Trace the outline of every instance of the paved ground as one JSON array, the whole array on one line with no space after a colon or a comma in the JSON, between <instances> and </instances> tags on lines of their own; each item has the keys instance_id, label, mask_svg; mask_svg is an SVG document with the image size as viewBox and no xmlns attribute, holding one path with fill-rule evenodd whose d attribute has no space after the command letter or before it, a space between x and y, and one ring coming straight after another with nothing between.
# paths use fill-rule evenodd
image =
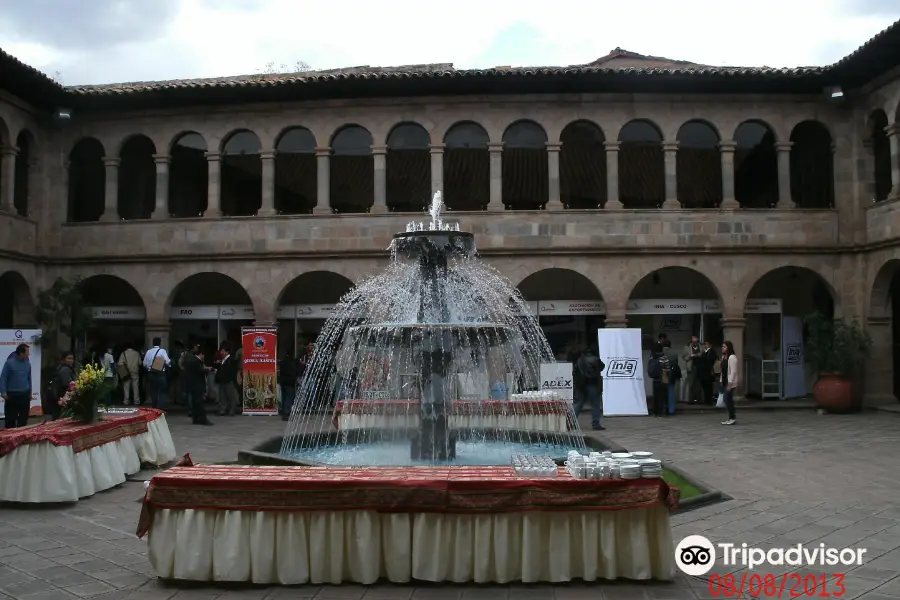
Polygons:
<instances>
[{"instance_id":1,"label":"paved ground","mask_svg":"<svg viewBox=\"0 0 900 600\"><path fill-rule=\"evenodd\" d=\"M843 598L900 599L900 507L896 502L900 488L900 415L878 413L847 416L819 416L811 411L746 412L740 416L740 426L721 427L719 413L693 414L667 419L637 418L607 419L605 436L630 449L652 450L733 497L731 501L673 516L677 539L692 534L768 548L809 542L868 548L867 563L847 574ZM628 584L470 587L448 586L412 586L257 588L166 587L159 583L145 557L145 543L133 535L140 507L141 483L130 483L72 505L36 508L0 506L0 599L63 600L71 598L125 599L246 599L329 598L389 600L412 599L550 600L617 599L673 600L714 597L706 581L684 577L671 584ZM283 432L281 420L258 418L219 418L213 428L192 427L184 415L170 415L170 427L180 452L190 451L197 462L233 461L237 450ZM760 570L760 574L780 574L788 569ZM826 572L802 569L800 575ZM717 567L715 573L724 575L728 569Z\"/></svg>"}]
</instances>

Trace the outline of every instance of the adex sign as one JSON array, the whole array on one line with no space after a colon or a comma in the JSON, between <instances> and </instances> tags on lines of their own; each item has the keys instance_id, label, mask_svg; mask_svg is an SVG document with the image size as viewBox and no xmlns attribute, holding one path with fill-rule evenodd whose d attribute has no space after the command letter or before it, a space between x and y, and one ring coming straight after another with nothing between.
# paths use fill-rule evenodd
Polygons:
<instances>
[{"instance_id":1,"label":"adex sign","mask_svg":"<svg viewBox=\"0 0 900 600\"><path fill-rule=\"evenodd\" d=\"M540 368L540 372L541 390L555 392L559 394L560 399L572 401L574 397L573 378L573 365L569 362L559 362L557 363L541 363Z\"/></svg>"}]
</instances>

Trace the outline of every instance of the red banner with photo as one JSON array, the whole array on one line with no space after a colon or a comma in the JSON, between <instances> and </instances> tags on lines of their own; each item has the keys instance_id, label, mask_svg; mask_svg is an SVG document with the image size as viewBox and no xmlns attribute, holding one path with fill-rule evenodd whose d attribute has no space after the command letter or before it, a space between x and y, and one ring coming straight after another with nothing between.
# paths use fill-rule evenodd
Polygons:
<instances>
[{"instance_id":1,"label":"red banner with photo","mask_svg":"<svg viewBox=\"0 0 900 600\"><path fill-rule=\"evenodd\" d=\"M242 341L243 359L242 363L243 395L243 415L278 415L277 388L277 329L261 327L242 327Z\"/></svg>"}]
</instances>

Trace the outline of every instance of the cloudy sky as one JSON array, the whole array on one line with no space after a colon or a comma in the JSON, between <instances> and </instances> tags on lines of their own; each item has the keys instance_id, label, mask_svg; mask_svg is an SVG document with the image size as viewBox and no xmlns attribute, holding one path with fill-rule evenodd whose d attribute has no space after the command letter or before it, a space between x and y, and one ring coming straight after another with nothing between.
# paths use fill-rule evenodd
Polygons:
<instances>
[{"instance_id":1,"label":"cloudy sky","mask_svg":"<svg viewBox=\"0 0 900 600\"><path fill-rule=\"evenodd\" d=\"M483 68L501 65L562 65L589 62L618 46L636 52L715 65L766 66L824 65L838 60L900 17L900 0L554 0L454 0L447 2L413 0L0 0L0 48L29 64L58 77L67 85L218 76L259 73L269 63L289 65L302 61L318 69L365 65L380 66L451 61L458 68Z\"/></svg>"}]
</instances>

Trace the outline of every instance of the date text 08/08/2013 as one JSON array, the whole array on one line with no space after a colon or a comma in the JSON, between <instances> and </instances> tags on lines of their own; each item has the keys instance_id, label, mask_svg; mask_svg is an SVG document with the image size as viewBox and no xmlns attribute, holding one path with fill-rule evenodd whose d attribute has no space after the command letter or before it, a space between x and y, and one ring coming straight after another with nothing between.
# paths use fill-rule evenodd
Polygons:
<instances>
[{"instance_id":1,"label":"date text 08/08/2013","mask_svg":"<svg viewBox=\"0 0 900 600\"><path fill-rule=\"evenodd\" d=\"M715 574L709 578L709 594L717 598L741 598L746 594L761 599L820 598L841 598L845 595L844 574L822 574L818 575L793 573L779 575L752 573L744 573L740 576L730 574L722 576Z\"/></svg>"}]
</instances>

